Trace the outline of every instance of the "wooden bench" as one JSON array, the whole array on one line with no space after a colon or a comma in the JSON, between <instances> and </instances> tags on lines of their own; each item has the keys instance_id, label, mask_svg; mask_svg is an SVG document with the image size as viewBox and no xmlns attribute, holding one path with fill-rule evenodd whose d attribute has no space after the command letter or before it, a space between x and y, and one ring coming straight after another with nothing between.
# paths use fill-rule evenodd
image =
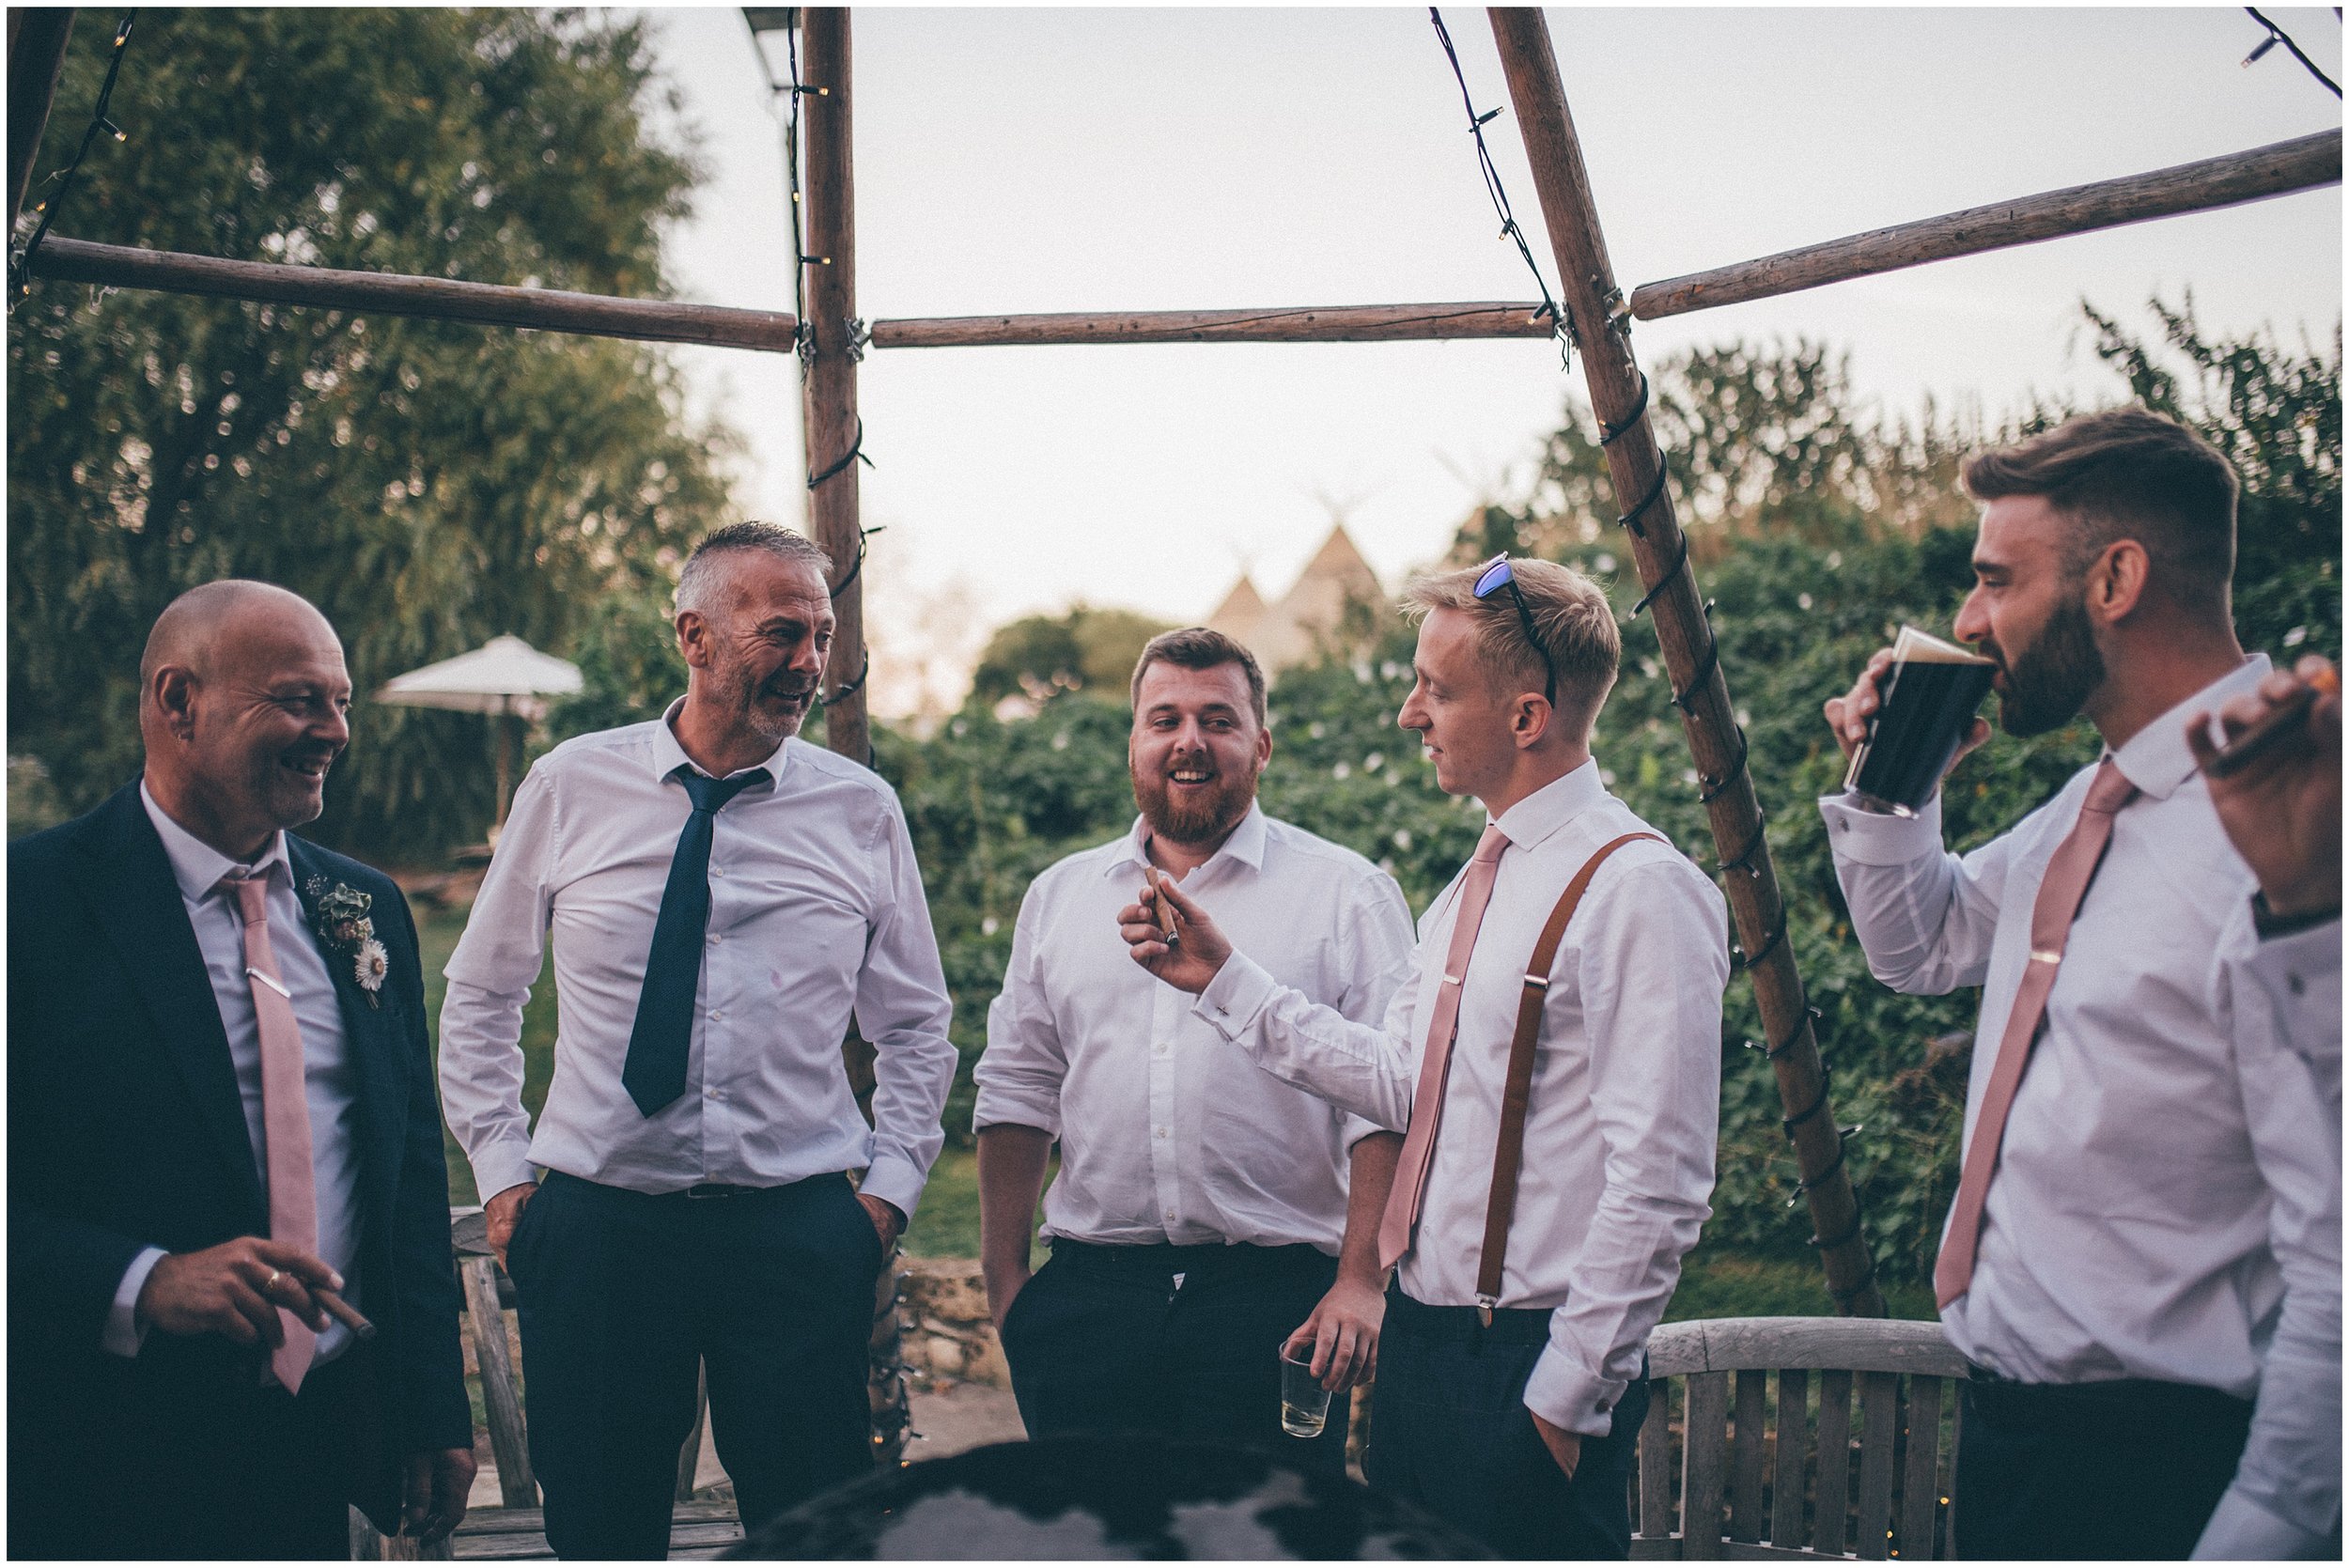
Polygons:
<instances>
[{"instance_id":1,"label":"wooden bench","mask_svg":"<svg viewBox=\"0 0 2349 1568\"><path fill-rule=\"evenodd\" d=\"M472 1207L451 1210L458 1275L465 1296L465 1333L478 1372L485 1422L501 1499L497 1507L474 1507L450 1540L420 1554L412 1543L382 1538L355 1510L350 1514L353 1560L549 1560L554 1555L546 1543L539 1493L529 1458L519 1331L513 1309L513 1286L489 1250L481 1210ZM869 1386L875 1451L883 1462L896 1462L907 1432L908 1396L901 1363L897 1307L901 1275L894 1251L877 1284ZM708 1410L706 1383L698 1391L693 1425L679 1452L669 1557L673 1559L713 1559L744 1536L732 1497L697 1499L695 1482Z\"/></svg>"},{"instance_id":2,"label":"wooden bench","mask_svg":"<svg viewBox=\"0 0 2349 1568\"><path fill-rule=\"evenodd\" d=\"M1881 1560L1951 1557L1952 1483L1958 1435L1954 1380L1965 1377L1968 1367L1933 1323L1837 1318L1734 1318L1686 1322L1659 1327L1649 1341L1651 1406L1639 1437L1632 1558Z\"/></svg>"}]
</instances>

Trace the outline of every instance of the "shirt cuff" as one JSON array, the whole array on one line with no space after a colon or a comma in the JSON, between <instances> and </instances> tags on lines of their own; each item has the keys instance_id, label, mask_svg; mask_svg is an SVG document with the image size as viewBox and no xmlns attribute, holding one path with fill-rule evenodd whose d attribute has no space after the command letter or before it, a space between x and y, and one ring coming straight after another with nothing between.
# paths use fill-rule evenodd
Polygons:
<instances>
[{"instance_id":1,"label":"shirt cuff","mask_svg":"<svg viewBox=\"0 0 2349 1568\"><path fill-rule=\"evenodd\" d=\"M147 1329L136 1321L136 1302L152 1269L166 1254L163 1249L150 1247L139 1253L126 1269L112 1302L101 1339L101 1348L108 1353L127 1358L136 1358L142 1347Z\"/></svg>"},{"instance_id":2,"label":"shirt cuff","mask_svg":"<svg viewBox=\"0 0 2349 1568\"><path fill-rule=\"evenodd\" d=\"M1938 792L1912 817L1860 807L1848 792L1820 798L1817 803L1829 831L1830 848L1837 860L1862 864L1893 866L1906 864L1938 851L1942 844L1941 797Z\"/></svg>"},{"instance_id":3,"label":"shirt cuff","mask_svg":"<svg viewBox=\"0 0 2349 1568\"><path fill-rule=\"evenodd\" d=\"M973 1104L972 1129L974 1135L998 1125L1014 1125L1036 1128L1058 1141L1062 1128L1057 1094L1049 1097L1039 1094L1033 1097L995 1084L981 1087Z\"/></svg>"},{"instance_id":4,"label":"shirt cuff","mask_svg":"<svg viewBox=\"0 0 2349 1568\"><path fill-rule=\"evenodd\" d=\"M859 1184L859 1192L891 1203L910 1220L914 1214L926 1184L926 1173L903 1155L882 1153L868 1169Z\"/></svg>"},{"instance_id":5,"label":"shirt cuff","mask_svg":"<svg viewBox=\"0 0 2349 1568\"><path fill-rule=\"evenodd\" d=\"M1237 1043L1276 990L1279 984L1269 972L1242 954L1234 951L1195 1001L1191 1010L1229 1040Z\"/></svg>"},{"instance_id":6,"label":"shirt cuff","mask_svg":"<svg viewBox=\"0 0 2349 1568\"><path fill-rule=\"evenodd\" d=\"M2238 1483L2224 1494L2192 1553L2194 1560L2292 1560L2316 1558L2331 1545L2330 1534L2318 1535L2274 1514L2250 1498Z\"/></svg>"},{"instance_id":7,"label":"shirt cuff","mask_svg":"<svg viewBox=\"0 0 2349 1568\"><path fill-rule=\"evenodd\" d=\"M1544 1348L1525 1386L1521 1401L1527 1408L1561 1429L1584 1436L1604 1438L1611 1432L1615 1411L1628 1385L1599 1376L1575 1364L1554 1342Z\"/></svg>"},{"instance_id":8,"label":"shirt cuff","mask_svg":"<svg viewBox=\"0 0 2349 1568\"><path fill-rule=\"evenodd\" d=\"M537 1182L538 1172L528 1158L529 1145L526 1140L517 1144L503 1142L469 1157L475 1176L477 1193L484 1203L496 1195L515 1187Z\"/></svg>"}]
</instances>

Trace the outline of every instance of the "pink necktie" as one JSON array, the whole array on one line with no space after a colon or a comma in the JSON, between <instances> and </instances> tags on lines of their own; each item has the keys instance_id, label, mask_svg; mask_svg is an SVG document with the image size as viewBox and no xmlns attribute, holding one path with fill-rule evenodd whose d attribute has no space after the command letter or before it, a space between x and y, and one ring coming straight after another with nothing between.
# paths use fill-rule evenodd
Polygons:
<instances>
[{"instance_id":1,"label":"pink necktie","mask_svg":"<svg viewBox=\"0 0 2349 1568\"><path fill-rule=\"evenodd\" d=\"M303 1047L290 999L275 966L267 923L265 877L224 877L219 886L235 897L242 924L244 951L258 1028L271 1238L314 1254L319 1243ZM316 1333L289 1311L279 1307L285 1343L271 1357L272 1371L289 1393L297 1393L314 1357Z\"/></svg>"},{"instance_id":2,"label":"pink necktie","mask_svg":"<svg viewBox=\"0 0 2349 1568\"><path fill-rule=\"evenodd\" d=\"M1497 825L1488 823L1466 872L1442 981L1433 1009L1407 1135L1378 1234L1381 1268L1392 1268L1410 1249L1420 1216L1438 1126L1440 1120L1466 971L1497 877L1499 862L1509 841Z\"/></svg>"},{"instance_id":3,"label":"pink necktie","mask_svg":"<svg viewBox=\"0 0 2349 1568\"><path fill-rule=\"evenodd\" d=\"M2031 914L2030 956L2007 1022L1965 1158L1950 1227L1937 1259L1934 1279L1937 1305L1945 1308L1968 1291L1975 1261L1986 1195L1997 1165L2005 1124L2042 1024L2074 919L2109 843L2116 814L2139 793L2108 754L2092 779L2076 826L2050 858Z\"/></svg>"}]
</instances>

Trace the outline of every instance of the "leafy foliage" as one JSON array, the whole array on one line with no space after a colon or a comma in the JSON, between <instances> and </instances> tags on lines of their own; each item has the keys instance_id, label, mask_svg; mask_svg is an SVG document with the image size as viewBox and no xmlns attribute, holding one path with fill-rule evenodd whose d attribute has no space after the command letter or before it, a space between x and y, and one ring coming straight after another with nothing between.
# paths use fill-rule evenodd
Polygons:
<instances>
[{"instance_id":1,"label":"leafy foliage","mask_svg":"<svg viewBox=\"0 0 2349 1568\"><path fill-rule=\"evenodd\" d=\"M1033 615L1010 622L996 631L983 651L972 675L972 696L990 705L1007 697L1022 696L1036 704L1061 692L1088 689L1106 695L1123 690L1142 649L1151 637L1171 628L1167 624L1128 610L1078 605L1060 616Z\"/></svg>"},{"instance_id":2,"label":"leafy foliage","mask_svg":"<svg viewBox=\"0 0 2349 1568\"><path fill-rule=\"evenodd\" d=\"M1858 1125L1849 1159L1883 1277L1898 1292L1924 1281L1955 1174L1966 1054L1979 994L1903 998L1873 981L1850 932L1814 799L1840 786L1843 765L1819 709L1904 620L1944 631L1970 582L1972 509L1954 486L1961 455L2007 432L1856 419L1839 365L1812 347L1769 351L1734 345L1676 359L1651 371L1676 472L1696 474L1689 527L1766 814L1793 945L1814 1006L1841 1122ZM1122 831L1134 811L1123 768L1124 706L1078 691L1051 697L1033 719L999 722L975 704L926 743L884 735L879 762L907 802L957 1002L955 1035L967 1065L984 1044L985 1008L999 986L1017 904L1029 877L1061 855ZM2209 343L2186 313L2155 309L2161 338L2148 345L2100 317L2101 350L2142 398L2191 423L2233 458L2247 486L2236 604L2244 645L2277 653L2340 651L2340 355L2287 355L2263 339ZM1271 698L1276 748L1261 791L1267 810L1363 852L1395 875L1415 909L1423 908L1473 850L1482 812L1441 794L1394 718L1408 685L1412 632L1390 616L1369 645L1283 675ZM1748 1044L1763 1034L1748 985L1733 981L1724 1022L1721 1163L1707 1246L1803 1261L1808 1227L1772 1073ZM1456 559L1531 545L1609 583L1622 615L1641 590L1611 528L1612 498L1585 416L1571 409L1522 505L1484 507L1461 528ZM1669 681L1643 619L1626 623L1625 669L1594 743L1610 787L1709 867L1714 854ZM1944 799L1947 833L1960 850L1992 838L2053 793L2096 749L2092 730L2081 723L2027 741L2001 735L1962 765ZM950 1137L968 1137L967 1086L948 1112ZM2052 423L2063 411L2042 408L2026 424Z\"/></svg>"},{"instance_id":3,"label":"leafy foliage","mask_svg":"<svg viewBox=\"0 0 2349 1568\"><path fill-rule=\"evenodd\" d=\"M10 752L39 759L67 809L85 809L136 768L136 653L161 607L184 588L225 574L269 578L311 598L342 632L357 690L508 631L562 653L590 629L599 596L660 584L681 545L731 515L719 467L733 438L685 427L671 362L654 349L608 341L52 284L17 307L9 330L8 687ZM654 77L641 23L526 11L292 9L143 12L110 111L129 135L86 162L59 225L76 238L215 255L647 296L665 292L658 241L699 177L690 157L646 140L644 109ZM359 742L338 767L319 836L350 848L412 855L478 837L492 810L488 733L473 715L362 706ZM72 53L38 171L56 167L95 92L100 52Z\"/></svg>"}]
</instances>

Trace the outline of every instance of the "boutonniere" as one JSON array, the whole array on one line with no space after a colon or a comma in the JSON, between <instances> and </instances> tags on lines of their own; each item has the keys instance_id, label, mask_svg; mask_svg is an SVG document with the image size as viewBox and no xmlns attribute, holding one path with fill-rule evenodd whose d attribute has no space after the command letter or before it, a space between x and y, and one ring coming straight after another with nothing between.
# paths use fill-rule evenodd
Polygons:
<instances>
[{"instance_id":1,"label":"boutonniere","mask_svg":"<svg viewBox=\"0 0 2349 1568\"><path fill-rule=\"evenodd\" d=\"M312 901L317 931L323 945L352 963L352 977L366 995L370 1007L380 1007L380 991L388 974L388 954L375 935L370 911L371 896L339 882L329 885L324 877L312 877L305 886Z\"/></svg>"}]
</instances>

